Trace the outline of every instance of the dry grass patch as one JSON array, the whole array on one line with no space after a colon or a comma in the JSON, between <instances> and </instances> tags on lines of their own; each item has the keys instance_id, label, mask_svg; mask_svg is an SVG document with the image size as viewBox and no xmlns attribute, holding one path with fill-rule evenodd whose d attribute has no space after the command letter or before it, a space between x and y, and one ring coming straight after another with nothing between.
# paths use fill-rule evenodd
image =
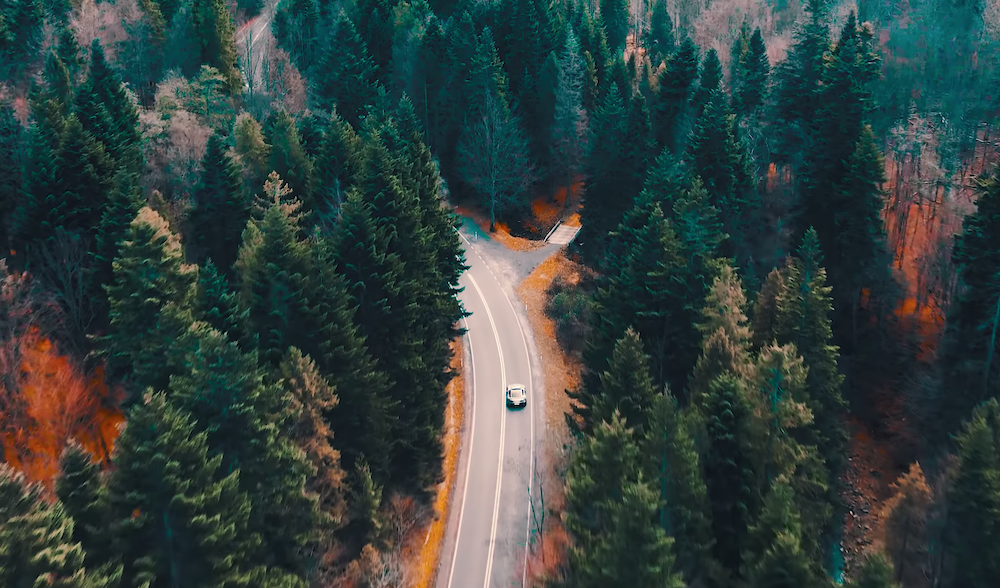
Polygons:
<instances>
[{"instance_id":1,"label":"dry grass patch","mask_svg":"<svg viewBox=\"0 0 1000 588\"><path fill-rule=\"evenodd\" d=\"M462 341L459 337L451 343L452 355L451 368L456 374L447 387L448 399L443 440L444 451L443 460L444 480L439 484L433 504L433 514L429 522L414 529L409 535L404 552L410 587L419 588L430 588L434 583L444 541L457 467L464 410L464 375L462 369L464 353Z\"/></svg>"},{"instance_id":2,"label":"dry grass patch","mask_svg":"<svg viewBox=\"0 0 1000 588\"><path fill-rule=\"evenodd\" d=\"M568 284L578 284L582 274L581 266L566 258L565 246L545 260L517 286L517 292L526 307L528 316L535 338L544 372L545 402L545 427L549 436L545 450L546 470L543 475L545 508L551 512L545 519L546 525L540 537L540 545L535 546L527 563L529 577L539 579L552 572L563 560L568 541L559 516L550 515L562 511L564 501L562 472L565 468L566 449L571 439L563 415L570 410L570 401L565 393L565 389L575 389L579 384L582 365L578 358L566 353L557 341L555 322L545 313L549 288L558 276Z\"/></svg>"}]
</instances>

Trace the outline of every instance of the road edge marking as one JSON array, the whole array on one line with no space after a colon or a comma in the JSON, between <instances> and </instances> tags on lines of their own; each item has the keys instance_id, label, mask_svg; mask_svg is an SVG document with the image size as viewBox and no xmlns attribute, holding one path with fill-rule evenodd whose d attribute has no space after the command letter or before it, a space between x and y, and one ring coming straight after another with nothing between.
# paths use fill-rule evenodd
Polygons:
<instances>
[{"instance_id":1,"label":"road edge marking","mask_svg":"<svg viewBox=\"0 0 1000 588\"><path fill-rule=\"evenodd\" d=\"M451 588L460 542L462 523L466 502L471 465L472 452L474 445L474 441L476 389L474 370L474 359L471 338L471 331L469 330L467 321L463 318L462 322L465 324L466 331L464 336L468 339L469 345L469 349L470 365L473 373L471 389L471 417L469 431L469 441L468 450L469 456L468 465L466 468L462 498L462 503L459 509L459 514L454 548L447 585L447 588Z\"/></svg>"}]
</instances>

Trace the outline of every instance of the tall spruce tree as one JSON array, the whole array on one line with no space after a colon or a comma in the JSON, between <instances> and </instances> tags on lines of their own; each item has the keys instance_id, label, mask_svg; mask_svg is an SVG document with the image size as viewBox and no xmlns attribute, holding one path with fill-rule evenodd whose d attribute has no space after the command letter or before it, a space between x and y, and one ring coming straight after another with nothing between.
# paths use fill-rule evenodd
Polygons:
<instances>
[{"instance_id":1,"label":"tall spruce tree","mask_svg":"<svg viewBox=\"0 0 1000 588\"><path fill-rule=\"evenodd\" d=\"M617 226L625 212L631 208L635 194L626 194L619 191L624 179L622 162L624 147L626 143L626 112L618 85L612 85L593 117L590 140L592 147L585 164L585 174L588 179L585 189L583 212L581 212L582 234L578 237L586 259L595 266L603 257L608 241L608 234Z\"/></svg>"},{"instance_id":2,"label":"tall spruce tree","mask_svg":"<svg viewBox=\"0 0 1000 588\"><path fill-rule=\"evenodd\" d=\"M626 39L629 32L629 7L626 0L600 0L600 18L607 35L608 46L613 53L620 53L625 49Z\"/></svg>"},{"instance_id":3,"label":"tall spruce tree","mask_svg":"<svg viewBox=\"0 0 1000 588\"><path fill-rule=\"evenodd\" d=\"M0 245L4 252L8 251L10 218L16 207L19 199L18 189L23 185L23 166L27 157L25 140L26 134L20 123L16 118L12 105L5 102L0 105L0 185L11 186L11 190L5 190L0 200Z\"/></svg>"},{"instance_id":4,"label":"tall spruce tree","mask_svg":"<svg viewBox=\"0 0 1000 588\"><path fill-rule=\"evenodd\" d=\"M149 207L143 207L129 226L117 257L113 263L113 281L106 288L108 298L110 324L107 334L100 339L110 371L115 377L127 379L139 390L147 388L166 390L170 375L183 368L183 351L179 341L184 339L193 321L192 311L198 267L185 264L181 241L161 216Z\"/></svg>"},{"instance_id":5,"label":"tall spruce tree","mask_svg":"<svg viewBox=\"0 0 1000 588\"><path fill-rule=\"evenodd\" d=\"M64 588L111 588L116 585L120 570L107 567L87 569L83 550L73 537L74 524L59 502L50 503L39 485L27 483L24 476L5 463L0 465L0 551L0 581L5 586L50 586Z\"/></svg>"},{"instance_id":6,"label":"tall spruce tree","mask_svg":"<svg viewBox=\"0 0 1000 588\"><path fill-rule=\"evenodd\" d=\"M997 440L1000 436L1000 403L995 399L991 399L975 409L956 439L959 464L948 495L949 506L948 527L949 554L954 558L955 586L988 586L1000 573L1000 471L1000 448Z\"/></svg>"},{"instance_id":7,"label":"tall spruce tree","mask_svg":"<svg viewBox=\"0 0 1000 588\"><path fill-rule=\"evenodd\" d=\"M282 387L266 381L264 371L258 367L255 352L244 353L222 333L210 328L201 328L197 334L197 345L187 358L188 370L170 377L170 399L192 415L194 432L205 431L209 455L221 457L220 472L240 471L239 486L251 505L247 531L259 535L262 541L253 561L303 577L307 575L309 562L304 559L305 548L317 538L320 517L314 495L305 493L305 481L310 469L305 455L285 436L290 420L288 395Z\"/></svg>"},{"instance_id":8,"label":"tall spruce tree","mask_svg":"<svg viewBox=\"0 0 1000 588\"><path fill-rule=\"evenodd\" d=\"M656 395L656 391L649 373L648 359L639 336L635 330L629 328L615 344L613 352L606 369L599 374L600 387L596 390L588 390L585 396L577 397L579 403L589 403L582 406L583 430L590 433L602 422L610 421L614 414L619 413L627 426L638 438L646 434L649 418L649 410Z\"/></svg>"},{"instance_id":9,"label":"tall spruce tree","mask_svg":"<svg viewBox=\"0 0 1000 588\"><path fill-rule=\"evenodd\" d=\"M90 46L90 61L87 78L76 94L76 110L82 124L101 143L118 166L127 166L130 171L138 173L142 167L141 139L139 127L138 110L126 91L118 72L107 60L102 46L96 38Z\"/></svg>"},{"instance_id":10,"label":"tall spruce tree","mask_svg":"<svg viewBox=\"0 0 1000 588\"><path fill-rule=\"evenodd\" d=\"M659 500L658 494L644 479L640 466L639 448L632 433L618 415L613 415L611 421L602 423L595 431L593 437L587 437L574 455L567 477L566 487L567 505L566 525L576 543L570 551L566 578L572 586L591 587L614 585L683 587L682 579L674 571L673 541L654 520Z\"/></svg>"},{"instance_id":11,"label":"tall spruce tree","mask_svg":"<svg viewBox=\"0 0 1000 588\"><path fill-rule=\"evenodd\" d=\"M345 13L341 13L334 26L334 30L326 52L321 58L320 75L313 81L316 100L319 107L329 110L336 106L337 110L349 124L356 128L376 97L376 66L352 22Z\"/></svg>"},{"instance_id":12,"label":"tall spruce tree","mask_svg":"<svg viewBox=\"0 0 1000 588\"><path fill-rule=\"evenodd\" d=\"M190 214L191 232L199 260L211 259L223 274L227 274L235 261L243 230L249 217L250 204L243 187L239 170L231 155L225 138L221 131L217 131L209 139L203 160L201 181L195 194L195 208Z\"/></svg>"},{"instance_id":13,"label":"tall spruce tree","mask_svg":"<svg viewBox=\"0 0 1000 588\"><path fill-rule=\"evenodd\" d=\"M555 88L554 119L551 136L553 175L566 189L567 203L576 175L580 172L587 149L587 117L583 107L583 90L585 65L576 36L570 29L567 34L566 46L558 62L558 70Z\"/></svg>"},{"instance_id":14,"label":"tall spruce tree","mask_svg":"<svg viewBox=\"0 0 1000 588\"><path fill-rule=\"evenodd\" d=\"M96 233L91 253L93 260L92 286L97 290L99 296L103 297L102 292L114 279L113 262L118 255L120 246L128 231L130 225L144 204L142 189L137 176L126 169L120 169L114 176Z\"/></svg>"},{"instance_id":15,"label":"tall spruce tree","mask_svg":"<svg viewBox=\"0 0 1000 588\"><path fill-rule=\"evenodd\" d=\"M650 10L650 16L649 27L645 32L644 44L650 56L650 62L655 66L672 55L676 44L674 25L667 6L666 0L654 0Z\"/></svg>"},{"instance_id":16,"label":"tall spruce tree","mask_svg":"<svg viewBox=\"0 0 1000 588\"><path fill-rule=\"evenodd\" d=\"M244 82L237 64L235 29L232 16L224 0L191 0L191 13L200 49L200 62L212 66L221 72L226 82L226 88L230 94L237 94L243 86Z\"/></svg>"},{"instance_id":17,"label":"tall spruce tree","mask_svg":"<svg viewBox=\"0 0 1000 588\"><path fill-rule=\"evenodd\" d=\"M297 199L302 202L303 213L312 213L315 209L316 176L312 158L306 153L294 120L287 111L281 110L273 115L268 122L266 130L267 141L270 145L268 168L279 175L288 185Z\"/></svg>"},{"instance_id":18,"label":"tall spruce tree","mask_svg":"<svg viewBox=\"0 0 1000 588\"><path fill-rule=\"evenodd\" d=\"M711 558L711 549L714 542L706 484L701 472L700 458L696 447L690 414L678 408L676 398L667 390L653 399L646 436L641 446L647 478L658 488L661 496L658 520L666 534L675 538L678 557L677 566L691 585L698 578L710 576L717 566Z\"/></svg>"},{"instance_id":19,"label":"tall spruce tree","mask_svg":"<svg viewBox=\"0 0 1000 588\"><path fill-rule=\"evenodd\" d=\"M195 317L212 328L224 334L246 351L256 349L256 339L249 321L249 310L242 306L236 293L232 290L224 275L219 272L212 259L208 259L199 269L195 307Z\"/></svg>"},{"instance_id":20,"label":"tall spruce tree","mask_svg":"<svg viewBox=\"0 0 1000 588\"><path fill-rule=\"evenodd\" d=\"M163 394L150 395L130 411L127 427L117 441L114 460L116 467L109 478L107 504L113 521L110 531L124 566L123 585L147 585L151 588L164 588L181 585L194 587L241 586L266 586L264 579L281 575L261 567L254 557L261 541L260 536L247 531L252 504L240 488L240 472L221 470L222 455L209 456L206 432L193 433L195 425L190 417L168 403Z\"/></svg>"},{"instance_id":21,"label":"tall spruce tree","mask_svg":"<svg viewBox=\"0 0 1000 588\"><path fill-rule=\"evenodd\" d=\"M347 282L352 302L358 309L357 319L360 333L365 336L372 356L383 366L392 384L390 394L395 408L393 438L398 443L393 460L393 474L401 485L423 488L434 482L439 474L441 448L439 436L443 390L435 387L436 382L422 377L427 368L421 353L422 345L417 300L419 284L405 275L403 264L398 254L390 251L386 233L376 225L371 215L371 208L356 191L348 195L338 229L335 246L338 265Z\"/></svg>"},{"instance_id":22,"label":"tall spruce tree","mask_svg":"<svg viewBox=\"0 0 1000 588\"><path fill-rule=\"evenodd\" d=\"M733 108L738 116L745 116L764 105L768 95L769 78L771 69L766 47L758 26L749 39L746 51L740 54L732 83L733 91Z\"/></svg>"},{"instance_id":23,"label":"tall spruce tree","mask_svg":"<svg viewBox=\"0 0 1000 588\"><path fill-rule=\"evenodd\" d=\"M755 494L754 474L752 470L752 459L747 442L751 415L742 381L731 375L725 373L712 383L703 408L706 424L705 479L712 512L712 525L716 541L712 551L723 568L735 576L740 568L742 548L747 536L748 528L756 512L758 498Z\"/></svg>"},{"instance_id":24,"label":"tall spruce tree","mask_svg":"<svg viewBox=\"0 0 1000 588\"><path fill-rule=\"evenodd\" d=\"M659 90L651 110L655 123L657 144L660 149L668 148L676 152L682 138L686 136L687 120L686 112L694 83L698 75L698 48L690 38L685 36L677 50L667 61L666 66L659 76Z\"/></svg>"},{"instance_id":25,"label":"tall spruce tree","mask_svg":"<svg viewBox=\"0 0 1000 588\"><path fill-rule=\"evenodd\" d=\"M56 494L64 508L66 513L73 521L72 539L84 548L87 567L94 568L111 560L113 556L107 534L109 521L105 500L106 490L99 465L88 452L77 443L71 443L64 451L60 461L60 474L55 483Z\"/></svg>"}]
</instances>

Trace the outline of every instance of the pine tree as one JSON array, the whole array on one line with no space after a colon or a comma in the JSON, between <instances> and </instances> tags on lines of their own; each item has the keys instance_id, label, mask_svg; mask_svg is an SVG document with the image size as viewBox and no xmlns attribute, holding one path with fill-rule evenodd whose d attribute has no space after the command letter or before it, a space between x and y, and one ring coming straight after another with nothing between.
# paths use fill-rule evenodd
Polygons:
<instances>
[{"instance_id":1,"label":"pine tree","mask_svg":"<svg viewBox=\"0 0 1000 588\"><path fill-rule=\"evenodd\" d=\"M338 215L347 191L360 173L362 165L361 156L363 146L360 138L351 126L334 110L331 114L319 148L315 166L317 185L315 206L320 219L331 217L331 221Z\"/></svg>"},{"instance_id":2,"label":"pine tree","mask_svg":"<svg viewBox=\"0 0 1000 588\"><path fill-rule=\"evenodd\" d=\"M365 115L370 104L374 101L376 92L376 67L353 23L345 14L341 14L336 23L327 51L322 60L320 70L321 74L314 82L315 96L320 107L329 110L336 106L338 112L353 127L358 128L361 118Z\"/></svg>"},{"instance_id":3,"label":"pine tree","mask_svg":"<svg viewBox=\"0 0 1000 588\"><path fill-rule=\"evenodd\" d=\"M610 421L602 423L591 438L587 436L574 455L567 475L566 488L567 509L566 518L567 528L575 539L575 545L569 553L568 579L573 586L590 587L613 585L682 587L683 583L673 571L673 542L654 521L659 499L656 492L644 481L640 466L639 450L633 435L616 413Z\"/></svg>"},{"instance_id":4,"label":"pine tree","mask_svg":"<svg viewBox=\"0 0 1000 588\"><path fill-rule=\"evenodd\" d=\"M209 456L206 433L194 431L195 425L190 418L167 402L163 394L149 395L129 413L128 426L117 441L114 459L116 466L109 479L107 502L113 521L111 532L124 565L123 585L148 585L153 588L182 585L192 587L261 585L245 576L261 574L252 557L262 538L247 531L252 505L239 488L241 473L221 471L222 455Z\"/></svg>"},{"instance_id":5,"label":"pine tree","mask_svg":"<svg viewBox=\"0 0 1000 588\"><path fill-rule=\"evenodd\" d=\"M800 545L803 532L799 514L796 508L793 489L785 480L778 480L772 485L765 498L757 521L749 528L743 554L744 566L743 571L751 586L783 588L805 587L818 587L820 578L814 571L817 567Z\"/></svg>"},{"instance_id":6,"label":"pine tree","mask_svg":"<svg viewBox=\"0 0 1000 588\"><path fill-rule=\"evenodd\" d=\"M583 107L584 62L577 39L573 31L569 30L567 34L566 46L559 60L555 88L554 119L551 136L553 176L562 181L567 193L567 203L574 179L581 169L587 149L587 117Z\"/></svg>"},{"instance_id":7,"label":"pine tree","mask_svg":"<svg viewBox=\"0 0 1000 588\"><path fill-rule=\"evenodd\" d=\"M195 195L195 207L189 216L193 240L197 247L199 260L211 259L223 274L227 274L235 261L243 230L249 217L249 204L240 177L240 171L228 151L228 146L221 130L210 136L202 164L202 178Z\"/></svg>"},{"instance_id":8,"label":"pine tree","mask_svg":"<svg viewBox=\"0 0 1000 588\"><path fill-rule=\"evenodd\" d=\"M114 280L113 261L118 256L121 243L126 236L130 225L144 204L142 189L137 176L123 169L115 174L97 229L91 254L94 262L92 284L100 294Z\"/></svg>"},{"instance_id":9,"label":"pine tree","mask_svg":"<svg viewBox=\"0 0 1000 588\"><path fill-rule=\"evenodd\" d=\"M69 230L75 230L90 236L99 222L114 173L112 163L101 144L85 129L75 115L70 115L66 122L61 148L57 156L56 163L59 198L55 210L50 210L46 213L52 221L50 230L60 225Z\"/></svg>"},{"instance_id":10,"label":"pine tree","mask_svg":"<svg viewBox=\"0 0 1000 588\"><path fill-rule=\"evenodd\" d=\"M719 210L723 230L730 236L722 251L725 256L738 258L740 267L748 267L747 258L755 242L755 228L763 222L759 217L752 176L747 164L747 155L741 142L736 138L735 117L729 111L724 93L715 91L708 95L704 111L698 121L689 147L693 173L701 179L709 195L712 205Z\"/></svg>"},{"instance_id":11,"label":"pine tree","mask_svg":"<svg viewBox=\"0 0 1000 588\"><path fill-rule=\"evenodd\" d=\"M100 465L94 461L92 456L77 443L71 443L64 451L60 461L61 471L56 481L55 491L68 516L73 520L72 538L84 549L87 566L93 568L112 559L112 554L107 536L108 516L104 499L106 492L100 469Z\"/></svg>"},{"instance_id":12,"label":"pine tree","mask_svg":"<svg viewBox=\"0 0 1000 588\"><path fill-rule=\"evenodd\" d=\"M732 375L724 374L714 381L705 400L703 410L706 421L707 444L704 467L706 485L712 512L712 525L716 541L713 551L715 556L724 568L735 574L740 569L741 550L747 535L748 527L754 516L757 498L754 494L755 488L751 457L746 445L750 414L750 409L747 405L742 383Z\"/></svg>"},{"instance_id":13,"label":"pine tree","mask_svg":"<svg viewBox=\"0 0 1000 588\"><path fill-rule=\"evenodd\" d=\"M693 100L696 107L696 113L700 115L702 110L712 97L713 93L722 91L722 80L723 76L722 67L717 51L713 48L707 51L701 65L699 76L699 84L694 96Z\"/></svg>"},{"instance_id":14,"label":"pine tree","mask_svg":"<svg viewBox=\"0 0 1000 588\"><path fill-rule=\"evenodd\" d=\"M634 199L642 190L650 165L655 153L655 145L651 123L650 113L645 99L641 93L635 93L630 101L625 135L628 139L624 146L621 164L624 173L623 182L619 188L622 193L631 195Z\"/></svg>"},{"instance_id":15,"label":"pine tree","mask_svg":"<svg viewBox=\"0 0 1000 588\"><path fill-rule=\"evenodd\" d=\"M885 505L886 549L887 553L895 564L895 581L910 585L920 581L923 572L920 566L927 556L928 542L927 527L929 510L933 500L932 492L927 483L919 463L914 462L906 474L891 485L895 493Z\"/></svg>"},{"instance_id":16,"label":"pine tree","mask_svg":"<svg viewBox=\"0 0 1000 588\"><path fill-rule=\"evenodd\" d=\"M78 74L81 72L83 65L80 55L81 49L74 32L71 27L61 27L58 33L58 37L56 45L56 51L64 65L67 67L71 80L75 82L78 78Z\"/></svg>"},{"instance_id":17,"label":"pine tree","mask_svg":"<svg viewBox=\"0 0 1000 588\"><path fill-rule=\"evenodd\" d=\"M584 354L584 364L590 368L584 377L583 390L597 390L599 385L598 366L607 365L615 343L630 325L640 334L650 358L650 370L657 387L666 383L675 384L670 381L678 349L674 346L676 331L684 327L677 319L680 301L676 297L675 274L681 263L679 245L669 223L665 220L658 204L637 205L622 224L623 234L622 256L616 261L620 264L608 269L605 281L595 293L595 308L592 335Z\"/></svg>"},{"instance_id":18,"label":"pine tree","mask_svg":"<svg viewBox=\"0 0 1000 588\"><path fill-rule=\"evenodd\" d=\"M392 456L392 442L390 424L391 407L388 396L389 382L384 372L368 351L365 339L357 327L357 313L351 302L347 281L336 269L337 262L334 249L329 239L319 239L312 253L313 268L308 286L312 324L319 326L318 343L306 341L317 348L309 352L336 391L339 401L338 409L327 416L333 430L338 433L333 446L340 451L345 469L353 470L360 461L367 461L376 480L384 483L389 477L389 461Z\"/></svg>"},{"instance_id":19,"label":"pine tree","mask_svg":"<svg viewBox=\"0 0 1000 588\"><path fill-rule=\"evenodd\" d=\"M68 114L68 109L72 103L73 86L68 68L56 51L51 49L46 54L42 78L45 85L42 91L45 96L54 100L61 105L63 115Z\"/></svg>"},{"instance_id":20,"label":"pine tree","mask_svg":"<svg viewBox=\"0 0 1000 588\"><path fill-rule=\"evenodd\" d=\"M590 404L584 406L583 419L585 432L592 432L594 428L602 422L609 421L616 412L620 414L626 425L639 437L643 436L648 428L649 410L656 393L649 371L648 358L645 353L642 342L635 330L629 328L616 343L606 370L599 374L600 385L598 389L587 393Z\"/></svg>"},{"instance_id":21,"label":"pine tree","mask_svg":"<svg viewBox=\"0 0 1000 588\"><path fill-rule=\"evenodd\" d=\"M243 77L237 66L235 30L231 14L224 0L192 0L192 17L196 34L199 41L201 54L201 63L212 66L221 72L226 82L226 88L230 94L237 94L243 86Z\"/></svg>"},{"instance_id":22,"label":"pine tree","mask_svg":"<svg viewBox=\"0 0 1000 588\"><path fill-rule=\"evenodd\" d=\"M714 281L701 311L702 321L696 326L702 335L702 353L695 365L690 384L690 394L695 403L699 404L709 392L711 384L718 376L728 374L742 380L750 376L752 367L749 349L751 333L747 324L748 320L744 311L746 303L741 284L732 267L725 265Z\"/></svg>"},{"instance_id":23,"label":"pine tree","mask_svg":"<svg viewBox=\"0 0 1000 588\"><path fill-rule=\"evenodd\" d=\"M764 104L768 94L768 83L771 70L766 48L759 27L756 27L750 39L745 53L740 54L732 84L733 88L733 106L738 116L745 116L759 108Z\"/></svg>"},{"instance_id":24,"label":"pine tree","mask_svg":"<svg viewBox=\"0 0 1000 588\"><path fill-rule=\"evenodd\" d=\"M59 502L48 503L40 486L27 483L23 475L16 472L6 464L0 464L0 553L0 584L11 587L28 586L50 586L62 588L111 588L120 572L107 568L86 570L84 563L85 554L79 543L73 540L74 524Z\"/></svg>"},{"instance_id":25,"label":"pine tree","mask_svg":"<svg viewBox=\"0 0 1000 588\"><path fill-rule=\"evenodd\" d=\"M356 315L360 333L366 338L371 354L385 370L392 384L390 394L394 407L395 426L392 437L399 444L393 462L393 473L401 484L421 488L433 483L439 474L441 447L439 437L443 416L438 408L443 402L443 390L435 387L436 382L421 377L427 368L422 357L417 299L419 284L406 276L400 256L392 252L384 231L376 226L371 214L372 210L357 191L353 191L344 206L335 244L337 264L347 281L352 303L358 309Z\"/></svg>"},{"instance_id":26,"label":"pine tree","mask_svg":"<svg viewBox=\"0 0 1000 588\"><path fill-rule=\"evenodd\" d=\"M91 59L88 70L88 77L76 94L76 104L77 114L85 128L101 143L118 166L127 166L129 170L138 173L142 166L141 140L139 128L138 111L126 91L119 75L107 61L101 43L95 38L90 49Z\"/></svg>"},{"instance_id":27,"label":"pine tree","mask_svg":"<svg viewBox=\"0 0 1000 588\"><path fill-rule=\"evenodd\" d=\"M32 116L34 121L27 134L27 153L24 161L23 184L23 195L21 201L17 203L12 215L10 232L11 250L22 259L29 256L31 246L37 237L42 235L43 213L54 206L58 195L56 156L60 148L61 138L65 122L56 103L50 99L32 103Z\"/></svg>"},{"instance_id":28,"label":"pine tree","mask_svg":"<svg viewBox=\"0 0 1000 588\"><path fill-rule=\"evenodd\" d=\"M600 19L606 32L609 47L613 53L618 53L624 50L629 29L629 7L625 0L601 0L600 5Z\"/></svg>"},{"instance_id":29,"label":"pine tree","mask_svg":"<svg viewBox=\"0 0 1000 588\"><path fill-rule=\"evenodd\" d=\"M197 267L185 264L180 240L161 216L149 207L143 207L129 226L113 265L113 282L106 287L109 304L110 324L107 335L100 338L109 368L117 377L127 377L139 391L151 386L155 390L166 390L170 375L183 367L182 352L178 343L188 331L193 321L191 309L195 294Z\"/></svg>"},{"instance_id":30,"label":"pine tree","mask_svg":"<svg viewBox=\"0 0 1000 588\"><path fill-rule=\"evenodd\" d=\"M305 455L284 435L290 420L288 396L281 387L266 381L254 352L244 353L221 332L208 328L197 331L197 347L187 357L188 371L172 376L170 382L170 399L193 416L195 432L205 431L209 455L221 457L220 472L240 471L239 486L251 504L248 530L263 539L254 561L304 577L308 568L303 551L316 537L320 518L315 495L304 493L305 483L310 467Z\"/></svg>"},{"instance_id":31,"label":"pine tree","mask_svg":"<svg viewBox=\"0 0 1000 588\"><path fill-rule=\"evenodd\" d=\"M590 140L592 147L585 163L585 174L588 179L585 190L584 205L581 215L582 230L579 239L586 258L594 265L604 256L609 234L617 225L626 211L630 210L635 194L621 194L618 189L623 183L624 170L621 165L626 137L626 112L618 86L613 84L593 117Z\"/></svg>"},{"instance_id":32,"label":"pine tree","mask_svg":"<svg viewBox=\"0 0 1000 588\"><path fill-rule=\"evenodd\" d=\"M711 573L714 566L710 555L713 539L707 490L701 471L700 460L692 433L690 415L679 410L676 399L668 392L654 397L650 410L649 425L645 440L641 446L647 478L659 488L661 499L659 510L659 522L666 534L675 538L678 555L677 567L692 584L691 579Z\"/></svg>"},{"instance_id":33,"label":"pine tree","mask_svg":"<svg viewBox=\"0 0 1000 588\"><path fill-rule=\"evenodd\" d=\"M822 450L822 454L834 475L838 474L843 466L847 435L842 419L845 403L841 394L843 377L838 368L838 348L832 344L830 287L826 285L826 273L822 266L821 255L815 231L810 230L806 235L795 257L789 261L784 272L785 287L781 290L776 301L775 338L779 344L793 343L801 355L808 369L809 406L815 417L814 435L809 442Z\"/></svg>"},{"instance_id":34,"label":"pine tree","mask_svg":"<svg viewBox=\"0 0 1000 588\"><path fill-rule=\"evenodd\" d=\"M651 63L657 67L661 61L669 58L674 52L676 41L673 23L665 0L654 0L651 7L649 27L646 31L645 46L650 56Z\"/></svg>"},{"instance_id":35,"label":"pine tree","mask_svg":"<svg viewBox=\"0 0 1000 588\"><path fill-rule=\"evenodd\" d=\"M358 529L366 544L379 544L383 530L380 510L381 506L383 489L374 479L369 467L363 460L358 460L355 469L355 479L353 497L353 511L352 520Z\"/></svg>"},{"instance_id":36,"label":"pine tree","mask_svg":"<svg viewBox=\"0 0 1000 588\"><path fill-rule=\"evenodd\" d=\"M247 351L256 349L257 345L249 320L249 310L242 307L236 293L232 291L224 275L219 272L212 259L208 259L200 268L198 275L195 309L195 317L217 331L226 334L229 339L239 344L241 348Z\"/></svg>"},{"instance_id":37,"label":"pine tree","mask_svg":"<svg viewBox=\"0 0 1000 588\"><path fill-rule=\"evenodd\" d=\"M316 186L313 162L304 149L294 120L288 112L281 110L271 116L266 129L268 142L270 146L268 168L287 182L288 186L302 203L304 213L314 211L315 203L314 194Z\"/></svg>"},{"instance_id":38,"label":"pine tree","mask_svg":"<svg viewBox=\"0 0 1000 588\"><path fill-rule=\"evenodd\" d=\"M757 297L754 307L752 330L753 335L752 340L754 349L759 349L775 340L777 335L776 322L778 315L777 301L779 294L785 290L785 272L778 268L774 268L768 275Z\"/></svg>"},{"instance_id":39,"label":"pine tree","mask_svg":"<svg viewBox=\"0 0 1000 588\"><path fill-rule=\"evenodd\" d=\"M302 234L298 213L301 205L293 196L285 201L280 194L288 192L276 173L268 178L272 199L260 213L260 218L251 219L246 227L235 267L238 271L242 304L249 310L249 321L258 334L261 362L276 369L288 347L295 346L311 354L317 343L311 336L315 324L311 320L306 290L308 277L313 269L309 246Z\"/></svg>"},{"instance_id":40,"label":"pine tree","mask_svg":"<svg viewBox=\"0 0 1000 588\"><path fill-rule=\"evenodd\" d=\"M953 558L954 582L957 586L988 586L1000 573L1000 471L1000 454L997 441L1000 430L1000 404L993 398L976 408L956 439L959 464L948 494L948 550Z\"/></svg>"},{"instance_id":41,"label":"pine tree","mask_svg":"<svg viewBox=\"0 0 1000 588\"><path fill-rule=\"evenodd\" d=\"M261 124L248 113L241 113L236 119L234 128L235 150L243 171L242 175L244 184L250 187L251 193L263 185L271 170L267 169L270 147L265 140Z\"/></svg>"},{"instance_id":42,"label":"pine tree","mask_svg":"<svg viewBox=\"0 0 1000 588\"><path fill-rule=\"evenodd\" d=\"M679 139L686 136L686 117L685 112L691 95L692 87L698 75L698 48L690 38L685 36L676 52L668 59L659 79L659 91L652 109L655 124L657 144L660 149L667 148L677 152Z\"/></svg>"},{"instance_id":43,"label":"pine tree","mask_svg":"<svg viewBox=\"0 0 1000 588\"><path fill-rule=\"evenodd\" d=\"M6 190L0 198L0 246L4 252L9 251L8 244L10 219L19 199L18 189L23 185L23 164L26 159L26 134L16 117L12 105L6 102L0 105L0 185L14 187L10 190Z\"/></svg>"}]
</instances>

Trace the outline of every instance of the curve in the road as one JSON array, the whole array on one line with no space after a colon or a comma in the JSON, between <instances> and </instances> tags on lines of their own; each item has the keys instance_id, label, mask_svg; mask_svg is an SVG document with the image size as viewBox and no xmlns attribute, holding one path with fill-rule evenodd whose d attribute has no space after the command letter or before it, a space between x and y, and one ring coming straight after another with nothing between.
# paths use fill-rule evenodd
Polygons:
<instances>
[{"instance_id":1,"label":"curve in the road","mask_svg":"<svg viewBox=\"0 0 1000 588\"><path fill-rule=\"evenodd\" d=\"M464 485L455 534L455 543L450 568L444 588L466 588L477 583L476 577L482 578L484 588L489 588L497 561L497 544L503 531L499 524L504 486L510 485L511 481L504 481L504 463L505 447L508 442L507 411L505 399L500 393L499 440L492 436L485 446L476 444L477 433L482 434L482 427L477 428L477 407L477 395L479 388L476 382L489 368L482 365L477 366L469 320L465 321L472 365L472 416L468 433L468 448L465 467ZM529 391L529 405L525 411L529 422L527 439L513 439L521 448L528 440L527 481L527 512L525 512L524 561L527 560L531 530L531 506L535 460L534 404L536 400L532 363L526 334L518 313L500 280L469 240L463 235L467 251L474 254L476 263L470 263L470 269L464 274L472 288L463 291L468 293L475 292L477 300L468 300L466 306L476 306L485 314L493 334L500 374L501 391L505 390L508 379L507 371L509 364L504 361L504 347L498 323L513 329L509 322L516 322L525 360L524 369ZM496 479L489 522L480 514L480 521L469 521L466 517L466 508L469 504L469 492L473 463L477 459L476 448L480 454L479 459L490 459L493 454L489 443L498 441ZM494 317L495 306L491 308L484 287L494 292L498 290L504 298L504 302L494 301L508 308L501 310L501 314L511 313L509 317ZM476 560L482 561L482 552L476 550L475 545L484 545L486 553L485 562L480 565ZM459 584L455 584L456 570L460 565L464 567ZM482 288L473 273L477 268L480 279L488 280ZM521 579L522 585L526 582L527 568L525 563ZM496 421L485 423L488 428L495 429ZM506 540L520 542L508 532ZM466 552L467 557L460 562L460 550ZM512 504L515 518L520 519L516 511L521 510ZM495 413L488 412L482 416L494 417ZM512 344L508 340L508 356ZM521 528L521 523L513 522L517 528ZM482 269L490 271L488 278ZM484 355L479 355L479 361L483 361ZM523 496L516 490L514 496ZM489 476L483 470L480 475ZM495 404L487 401L486 406ZM512 332L508 337L513 338Z\"/></svg>"}]
</instances>

